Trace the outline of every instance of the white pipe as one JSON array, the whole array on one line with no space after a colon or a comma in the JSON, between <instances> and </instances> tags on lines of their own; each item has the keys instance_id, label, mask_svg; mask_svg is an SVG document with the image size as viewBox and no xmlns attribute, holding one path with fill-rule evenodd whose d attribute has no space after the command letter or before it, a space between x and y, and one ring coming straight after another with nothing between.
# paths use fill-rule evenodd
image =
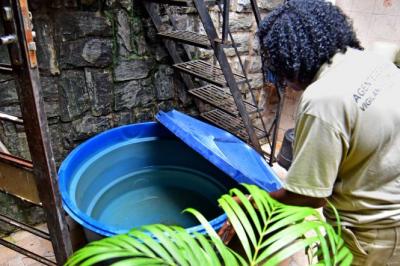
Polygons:
<instances>
[{"instance_id":1,"label":"white pipe","mask_svg":"<svg viewBox=\"0 0 400 266\"><path fill-rule=\"evenodd\" d=\"M0 152L7 153L5 154L10 154L10 153L4 144L0 141Z\"/></svg>"},{"instance_id":2,"label":"white pipe","mask_svg":"<svg viewBox=\"0 0 400 266\"><path fill-rule=\"evenodd\" d=\"M10 115L3 113L0 112L0 120L7 120L13 122L22 124L23 122L23 120L15 116Z\"/></svg>"}]
</instances>

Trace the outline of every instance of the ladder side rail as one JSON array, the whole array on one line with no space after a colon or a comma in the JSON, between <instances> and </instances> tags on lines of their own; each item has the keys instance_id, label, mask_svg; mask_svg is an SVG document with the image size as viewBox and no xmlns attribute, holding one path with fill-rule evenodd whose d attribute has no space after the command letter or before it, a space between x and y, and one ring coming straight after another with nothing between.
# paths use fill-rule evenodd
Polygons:
<instances>
[{"instance_id":1,"label":"ladder side rail","mask_svg":"<svg viewBox=\"0 0 400 266\"><path fill-rule=\"evenodd\" d=\"M252 10L256 20L257 26L259 26L261 22L261 17L257 2L257 0L250 0Z\"/></svg>"},{"instance_id":2,"label":"ladder side rail","mask_svg":"<svg viewBox=\"0 0 400 266\"><path fill-rule=\"evenodd\" d=\"M224 0L223 3L223 10L221 7L219 3L216 3L223 14L223 18L222 33L222 43L225 44L228 38L229 30L229 26L230 4L230 0Z\"/></svg>"},{"instance_id":3,"label":"ladder side rail","mask_svg":"<svg viewBox=\"0 0 400 266\"><path fill-rule=\"evenodd\" d=\"M260 153L262 153L262 149L255 131L250 118L247 112L244 102L243 102L241 93L235 79L231 68L225 53L222 45L214 40L218 40L218 35L207 8L202 0L193 0L197 9L205 30L210 40L212 48L214 49L215 55L219 63L229 88L230 88L233 97L238 109L239 113L242 118L244 124L249 136L250 141L254 148Z\"/></svg>"},{"instance_id":4,"label":"ladder side rail","mask_svg":"<svg viewBox=\"0 0 400 266\"><path fill-rule=\"evenodd\" d=\"M262 120L261 111L257 103L257 101L253 91L252 88L251 84L245 69L244 64L241 58L235 41L231 32L228 27L228 33L233 47L240 66L244 77L245 77L246 84L252 98L253 104L256 108L257 112L260 117L262 128L262 129L266 134L265 138L266 137L268 142L270 146L272 145L267 128L263 119ZM222 12L222 8L218 5L221 12Z\"/></svg>"},{"instance_id":5,"label":"ladder side rail","mask_svg":"<svg viewBox=\"0 0 400 266\"><path fill-rule=\"evenodd\" d=\"M43 205L54 251L58 265L63 265L72 253L72 247L70 237L57 182L57 173L50 141L46 115L43 106L43 100L40 93L40 84L39 73L36 58L35 44L32 38L32 33L30 17L27 0L0 0L1 7L10 7L13 14L13 20L14 28L8 20L5 24L5 28L6 34L16 34L17 38L17 45L9 45L9 50L13 71L16 77L18 92L25 129L29 148L32 158L35 178L38 185L39 195ZM22 248L20 251L25 254Z\"/></svg>"}]
</instances>

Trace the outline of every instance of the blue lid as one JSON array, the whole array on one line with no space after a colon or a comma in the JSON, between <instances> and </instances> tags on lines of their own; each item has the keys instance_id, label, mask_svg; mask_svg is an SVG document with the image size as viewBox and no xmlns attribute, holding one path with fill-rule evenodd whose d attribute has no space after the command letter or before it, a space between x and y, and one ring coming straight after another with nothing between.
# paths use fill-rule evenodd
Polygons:
<instances>
[{"instance_id":1,"label":"blue lid","mask_svg":"<svg viewBox=\"0 0 400 266\"><path fill-rule=\"evenodd\" d=\"M204 157L228 175L240 183L255 184L269 192L276 191L282 187L282 183L262 156L252 148L241 140L230 133L177 111L173 110L169 112L160 112L156 115L157 120L193 149Z\"/></svg>"}]
</instances>

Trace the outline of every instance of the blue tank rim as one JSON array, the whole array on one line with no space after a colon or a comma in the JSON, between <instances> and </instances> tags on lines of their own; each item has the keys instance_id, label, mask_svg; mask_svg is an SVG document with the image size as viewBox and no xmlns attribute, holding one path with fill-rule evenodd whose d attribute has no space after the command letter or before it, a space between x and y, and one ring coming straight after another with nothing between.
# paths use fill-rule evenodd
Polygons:
<instances>
[{"instance_id":1,"label":"blue tank rim","mask_svg":"<svg viewBox=\"0 0 400 266\"><path fill-rule=\"evenodd\" d=\"M178 138L170 132L158 122L143 122L121 126L107 130L86 140L72 150L64 160L61 165L58 171L58 182L64 210L78 223L83 226L83 227L103 236L110 236L127 233L125 230L120 230L113 226L106 225L99 222L83 212L74 204L69 195L67 183L66 171L70 166L73 160L81 151L85 149L93 143L96 142L105 137L113 132L138 127L158 127L165 129L164 134L173 138ZM221 214L221 215L209 221L209 223L215 230L219 230L227 220L226 214ZM187 228L184 229L189 233L196 232L206 234L206 229L200 223L199 225Z\"/></svg>"}]
</instances>

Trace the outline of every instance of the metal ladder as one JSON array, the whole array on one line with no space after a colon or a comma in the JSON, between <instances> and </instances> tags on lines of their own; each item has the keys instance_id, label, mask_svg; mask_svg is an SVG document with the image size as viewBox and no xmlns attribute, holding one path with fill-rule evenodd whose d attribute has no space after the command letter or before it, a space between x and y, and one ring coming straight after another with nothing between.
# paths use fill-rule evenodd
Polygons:
<instances>
[{"instance_id":1,"label":"metal ladder","mask_svg":"<svg viewBox=\"0 0 400 266\"><path fill-rule=\"evenodd\" d=\"M7 74L12 74L17 82L18 92L23 119L0 112L0 119L19 124L24 126L31 155L32 162L4 153L0 153L0 170L3 176L0 180L0 190L41 206L44 210L49 233L37 229L8 217L4 214L0 214L0 221L14 226L44 239L51 241L55 255L56 261L49 260L13 243L0 238L0 244L37 261L45 265L63 265L72 253L72 248L70 236L62 205L57 183L57 173L50 141L49 132L42 98L40 94L40 84L36 53L36 45L34 41L34 34L32 30L31 15L28 9L27 0L0 0L0 17L4 27L5 35L0 36L0 45L7 45L11 64L10 65L0 64L0 73Z\"/></svg>"},{"instance_id":2,"label":"metal ladder","mask_svg":"<svg viewBox=\"0 0 400 266\"><path fill-rule=\"evenodd\" d=\"M230 0L142 0L143 5L150 16L174 63L173 67L180 72L182 79L190 94L215 108L210 111L201 112L201 117L216 125L228 131L252 145L260 154L265 154L271 164L274 159L274 152L276 141L276 130L280 121L275 119L274 124L267 130L261 115L261 111L257 104L253 91L237 49L235 42L229 29L229 14ZM166 4L171 6L188 7L195 8L204 28L205 34L183 30L177 30L175 21L172 15L168 14L171 29L166 30L161 17L157 12L158 4ZM213 50L217 64L211 63L201 60L192 60L186 45L190 45L200 48ZM241 65L242 73L236 73L231 69L224 47L233 47ZM223 17L222 33L220 37L209 13L209 7L217 5ZM251 5L258 26L261 19L256 0L251 0ZM252 101L244 100L239 84L245 84L252 97ZM261 148L260 139L267 139L271 152L267 154ZM262 128L255 127L251 118L252 113L256 115L256 119L260 119ZM203 86L196 87L193 77L203 81ZM182 44L184 52L179 54L177 47Z\"/></svg>"}]
</instances>

